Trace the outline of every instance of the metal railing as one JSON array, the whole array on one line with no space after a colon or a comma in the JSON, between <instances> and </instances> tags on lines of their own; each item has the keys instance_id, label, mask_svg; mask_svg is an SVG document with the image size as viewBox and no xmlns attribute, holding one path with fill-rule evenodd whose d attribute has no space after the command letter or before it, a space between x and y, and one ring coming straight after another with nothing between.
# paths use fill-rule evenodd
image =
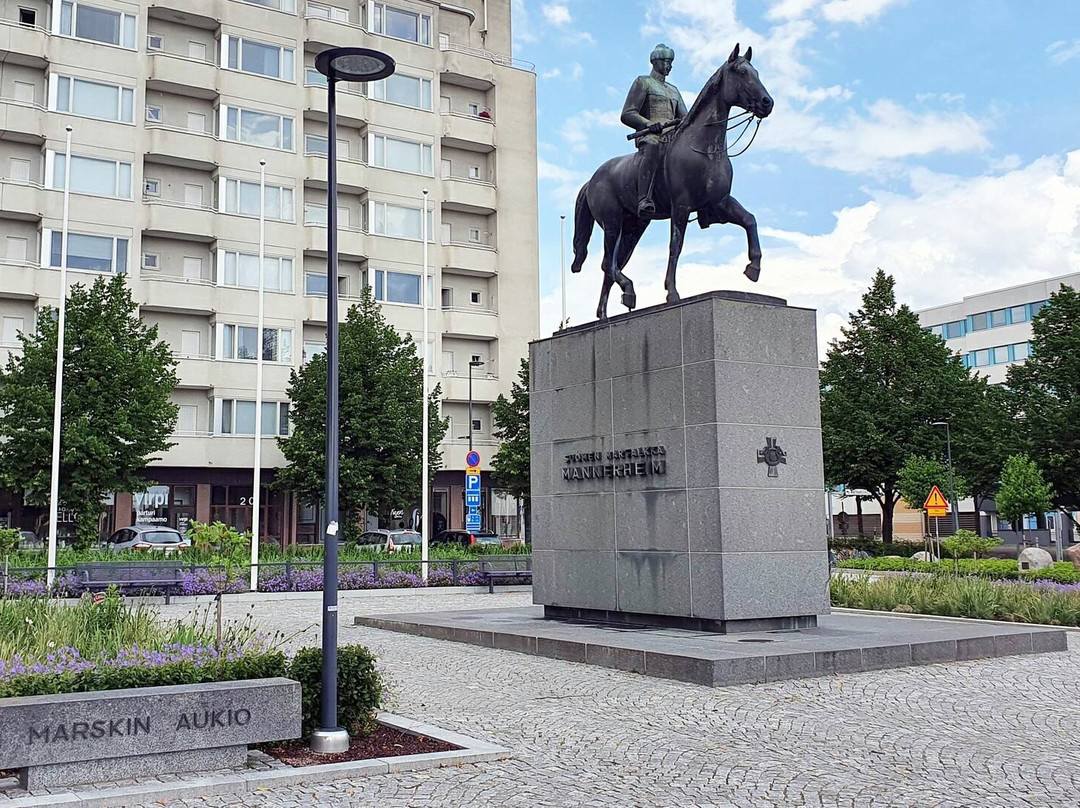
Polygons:
<instances>
[{"instance_id":1,"label":"metal railing","mask_svg":"<svg viewBox=\"0 0 1080 808\"><path fill-rule=\"evenodd\" d=\"M534 72L535 64L526 60L517 59L503 54L496 53L482 49L441 41L438 48L442 51L457 52L486 59L496 64Z\"/></svg>"}]
</instances>

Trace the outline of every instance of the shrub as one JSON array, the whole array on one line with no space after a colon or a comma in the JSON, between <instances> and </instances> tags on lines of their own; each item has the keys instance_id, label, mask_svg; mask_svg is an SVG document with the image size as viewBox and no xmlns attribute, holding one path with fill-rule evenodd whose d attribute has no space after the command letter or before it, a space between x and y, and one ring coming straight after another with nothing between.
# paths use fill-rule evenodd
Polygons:
<instances>
[{"instance_id":1,"label":"shrub","mask_svg":"<svg viewBox=\"0 0 1080 808\"><path fill-rule=\"evenodd\" d=\"M839 566L846 569L859 569L871 571L899 571L938 574L956 571L961 574L978 576L993 579L1018 579L1028 581L1045 580L1068 584L1080 582L1080 572L1070 562L1058 562L1047 568L1021 573L1015 560L1007 559L960 559L955 562L928 562L897 558L868 558L840 562Z\"/></svg>"},{"instance_id":2,"label":"shrub","mask_svg":"<svg viewBox=\"0 0 1080 808\"><path fill-rule=\"evenodd\" d=\"M384 686L373 655L364 647L359 645L339 646L337 659L338 699L338 718L340 725L354 737L369 734L376 726L376 714L381 702ZM313 647L298 650L289 668L289 677L299 682L302 689L302 734L306 739L320 726L322 658L321 648Z\"/></svg>"}]
</instances>

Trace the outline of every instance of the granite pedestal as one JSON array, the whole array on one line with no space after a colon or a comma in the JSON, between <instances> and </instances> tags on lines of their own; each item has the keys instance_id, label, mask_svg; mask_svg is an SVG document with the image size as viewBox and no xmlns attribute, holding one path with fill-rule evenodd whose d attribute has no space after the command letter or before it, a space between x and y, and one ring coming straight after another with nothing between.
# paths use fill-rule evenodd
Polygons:
<instances>
[{"instance_id":1,"label":"granite pedestal","mask_svg":"<svg viewBox=\"0 0 1080 808\"><path fill-rule=\"evenodd\" d=\"M810 628L829 608L815 313L766 296L715 292L555 333L531 345L532 522L534 598L548 617L657 625L720 632Z\"/></svg>"}]
</instances>

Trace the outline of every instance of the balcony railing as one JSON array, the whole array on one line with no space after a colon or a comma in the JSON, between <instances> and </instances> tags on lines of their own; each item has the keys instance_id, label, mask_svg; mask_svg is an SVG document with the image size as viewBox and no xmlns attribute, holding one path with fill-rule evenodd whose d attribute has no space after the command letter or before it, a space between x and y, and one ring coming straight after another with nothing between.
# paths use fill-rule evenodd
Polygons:
<instances>
[{"instance_id":1,"label":"balcony railing","mask_svg":"<svg viewBox=\"0 0 1080 808\"><path fill-rule=\"evenodd\" d=\"M206 286L218 286L213 280L208 278L195 278L179 275L175 275L163 273L159 270L149 269L142 268L140 277L145 280L160 282L170 282Z\"/></svg>"},{"instance_id":2,"label":"balcony railing","mask_svg":"<svg viewBox=\"0 0 1080 808\"><path fill-rule=\"evenodd\" d=\"M499 65L535 72L535 63L519 59L485 50L443 41L439 41L439 50L457 52L485 59Z\"/></svg>"},{"instance_id":3,"label":"balcony railing","mask_svg":"<svg viewBox=\"0 0 1080 808\"><path fill-rule=\"evenodd\" d=\"M47 111L47 107L41 104L35 102L18 99L13 97L0 95L0 103L15 105L35 109L43 112Z\"/></svg>"},{"instance_id":4,"label":"balcony railing","mask_svg":"<svg viewBox=\"0 0 1080 808\"><path fill-rule=\"evenodd\" d=\"M152 121L147 121L144 126L148 130L162 130L193 135L199 137L205 137L217 141L221 140L213 132L205 131L199 131L183 127Z\"/></svg>"},{"instance_id":5,"label":"balcony railing","mask_svg":"<svg viewBox=\"0 0 1080 808\"><path fill-rule=\"evenodd\" d=\"M445 246L466 247L495 251L496 247L485 240L477 242L471 241L463 241L452 238L450 239L444 239L441 243Z\"/></svg>"},{"instance_id":6,"label":"balcony railing","mask_svg":"<svg viewBox=\"0 0 1080 808\"><path fill-rule=\"evenodd\" d=\"M212 205L200 203L191 203L181 200L168 199L156 196L148 195L143 194L142 203L149 205L158 205L205 211L206 212L217 213L216 208Z\"/></svg>"},{"instance_id":7,"label":"balcony railing","mask_svg":"<svg viewBox=\"0 0 1080 808\"><path fill-rule=\"evenodd\" d=\"M470 314L493 316L498 316L498 312L493 310L477 306L442 306L440 311L447 312L454 312Z\"/></svg>"}]
</instances>

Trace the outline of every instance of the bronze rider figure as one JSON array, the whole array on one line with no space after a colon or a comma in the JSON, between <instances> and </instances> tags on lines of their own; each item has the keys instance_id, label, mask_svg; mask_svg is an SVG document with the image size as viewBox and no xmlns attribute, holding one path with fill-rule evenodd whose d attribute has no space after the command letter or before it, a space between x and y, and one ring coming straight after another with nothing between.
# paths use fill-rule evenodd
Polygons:
<instances>
[{"instance_id":1,"label":"bronze rider figure","mask_svg":"<svg viewBox=\"0 0 1080 808\"><path fill-rule=\"evenodd\" d=\"M637 131L648 129L649 133L637 139L638 156L637 175L638 217L651 219L656 210L653 198L653 192L656 172L660 165L667 136L661 133L672 122L686 117L687 110L679 89L666 80L671 70L674 57L674 50L661 43L652 51L650 58L653 68L650 74L639 76L630 88L622 111L621 122Z\"/></svg>"}]
</instances>

